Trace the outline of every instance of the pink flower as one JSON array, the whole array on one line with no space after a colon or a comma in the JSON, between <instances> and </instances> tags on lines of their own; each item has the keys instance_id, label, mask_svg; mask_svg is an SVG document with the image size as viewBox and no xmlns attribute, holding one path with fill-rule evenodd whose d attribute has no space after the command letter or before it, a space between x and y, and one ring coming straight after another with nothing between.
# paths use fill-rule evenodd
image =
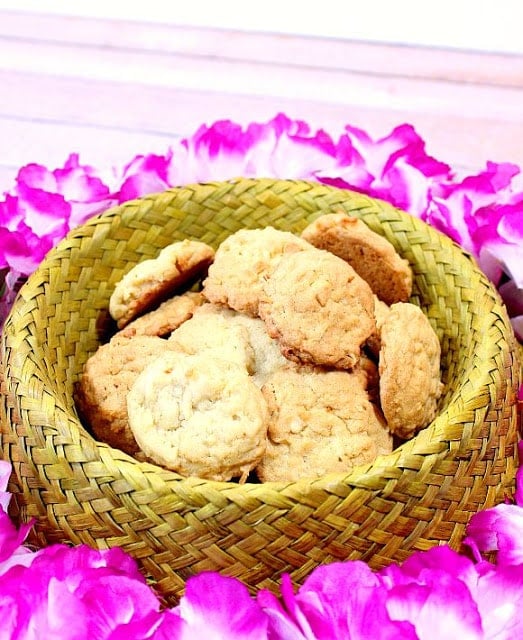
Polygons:
<instances>
[{"instance_id":1,"label":"pink flower","mask_svg":"<svg viewBox=\"0 0 523 640\"><path fill-rule=\"evenodd\" d=\"M169 187L216 180L225 180L236 177L276 177L313 179L320 170L325 170L336 165L336 147L332 139L322 130L312 133L308 125L301 121L293 121L282 113L265 124L251 123L245 129L229 120L218 121L209 127L203 124L191 137L184 139L170 149L165 156L151 155L135 157L124 169L120 194L120 201L163 190Z\"/></svg>"},{"instance_id":2,"label":"pink flower","mask_svg":"<svg viewBox=\"0 0 523 640\"><path fill-rule=\"evenodd\" d=\"M30 211L33 209L34 220L28 218L30 226L34 229L51 230L54 224L58 226L63 219L69 230L81 224L88 218L106 209L116 202L116 198L112 195L108 186L104 184L93 168L87 165L80 165L78 154L71 154L62 167L51 171L42 165L30 164L19 170L16 182L16 194Z\"/></svg>"},{"instance_id":3,"label":"pink flower","mask_svg":"<svg viewBox=\"0 0 523 640\"><path fill-rule=\"evenodd\" d=\"M80 165L77 154L72 154L61 169L50 170L38 164L30 164L20 169L14 190L5 196L5 200L0 203L0 245L3 249L0 253L0 268L7 267L23 275L29 275L41 261L47 252L71 229L82 223L89 217L105 209L117 201L90 166Z\"/></svg>"},{"instance_id":4,"label":"pink flower","mask_svg":"<svg viewBox=\"0 0 523 640\"><path fill-rule=\"evenodd\" d=\"M327 640L342 638L379 640L397 638L408 638L426 640L461 637L473 640L508 640L523 634L523 618L519 615L523 601L523 573L514 567L497 567L485 561L474 562L446 546L415 553L402 565L395 564L374 573L364 562L356 561L323 565L314 570L295 594L288 576L282 578L281 599L264 590L259 591L258 602L269 618L269 637L288 640Z\"/></svg>"},{"instance_id":5,"label":"pink flower","mask_svg":"<svg viewBox=\"0 0 523 640\"><path fill-rule=\"evenodd\" d=\"M402 566L392 565L382 570L380 574L389 586L387 609L392 619L410 621L415 627L417 637L421 640L449 637L458 637L483 639L482 621L475 599L475 593L477 586L477 572L472 562L447 547L436 547L426 552L413 554Z\"/></svg>"},{"instance_id":6,"label":"pink flower","mask_svg":"<svg viewBox=\"0 0 523 640\"><path fill-rule=\"evenodd\" d=\"M77 154L71 154L62 168L51 170L39 164L29 164L19 170L14 189L0 203L0 269L4 270L4 289L0 306L0 328L3 323L15 294L17 281L28 276L36 269L50 249L56 245L71 229L82 223L89 217L104 210L117 201L92 167L80 164Z\"/></svg>"},{"instance_id":7,"label":"pink flower","mask_svg":"<svg viewBox=\"0 0 523 640\"><path fill-rule=\"evenodd\" d=\"M252 599L246 587L236 579L209 572L196 575L187 581L185 593L178 607L174 610L184 622L181 638L189 640L196 638L216 639L221 638L244 640L263 640L267 639L268 618L256 601Z\"/></svg>"},{"instance_id":8,"label":"pink flower","mask_svg":"<svg viewBox=\"0 0 523 640\"><path fill-rule=\"evenodd\" d=\"M118 196L119 202L123 202L148 194L164 191L170 186L168 172L170 164L172 160L172 151L168 151L167 155L163 156L153 154L136 156L124 167L121 185Z\"/></svg>"},{"instance_id":9,"label":"pink flower","mask_svg":"<svg viewBox=\"0 0 523 640\"><path fill-rule=\"evenodd\" d=\"M478 568L479 579L476 591L474 595L482 621L484 638L499 640L512 640L523 637L523 617L521 613L523 609L523 572L520 566L495 566L483 562Z\"/></svg>"},{"instance_id":10,"label":"pink flower","mask_svg":"<svg viewBox=\"0 0 523 640\"><path fill-rule=\"evenodd\" d=\"M15 566L3 575L0 584L0 611L1 629L5 637L29 639L48 638L98 640L107 639L116 640L153 638L156 631L161 629L163 622L159 599L146 583L133 560L119 549L96 551L84 546L69 548L64 545L54 545L37 554L30 567ZM176 616L169 619L171 631L179 629L182 623L177 624ZM172 635L173 640L180 636Z\"/></svg>"},{"instance_id":11,"label":"pink flower","mask_svg":"<svg viewBox=\"0 0 523 640\"><path fill-rule=\"evenodd\" d=\"M508 163L500 164L488 162L486 170L475 176L468 176L458 183L442 182L432 188L432 204L426 220L436 228L450 236L466 250L480 258L485 245L491 245L495 256L497 244L501 242L506 245L521 243L523 229L520 220L522 194L514 195L511 190L511 179L520 172L516 166ZM501 271L498 267L497 274L493 269L488 269L496 285Z\"/></svg>"},{"instance_id":12,"label":"pink flower","mask_svg":"<svg viewBox=\"0 0 523 640\"><path fill-rule=\"evenodd\" d=\"M389 135L375 141L365 132L354 127L347 126L345 135L340 138L337 147L338 164L334 173L322 170L319 179L333 185L350 187L372 196L386 200L394 205L419 217L424 217L429 206L431 186L437 181L451 179L449 166L432 158L425 152L425 143L410 125L405 124L395 128Z\"/></svg>"},{"instance_id":13,"label":"pink flower","mask_svg":"<svg viewBox=\"0 0 523 640\"><path fill-rule=\"evenodd\" d=\"M271 628L277 631L276 637L291 640L331 640L337 638L392 640L400 637L406 640L418 638L410 621L394 621L387 610L388 589L379 575L373 572L365 563L358 561L320 565L307 579L295 595L288 577L282 578L282 591L283 605L273 596L264 590L259 593L258 600L271 620Z\"/></svg>"}]
</instances>

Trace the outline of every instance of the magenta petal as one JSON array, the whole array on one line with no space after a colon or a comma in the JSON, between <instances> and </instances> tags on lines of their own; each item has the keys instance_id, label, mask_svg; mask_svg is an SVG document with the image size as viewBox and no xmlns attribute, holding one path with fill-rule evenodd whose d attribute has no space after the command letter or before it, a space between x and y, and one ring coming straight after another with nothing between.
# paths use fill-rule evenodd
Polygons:
<instances>
[{"instance_id":1,"label":"magenta petal","mask_svg":"<svg viewBox=\"0 0 523 640\"><path fill-rule=\"evenodd\" d=\"M38 189L30 188L25 185L21 184L18 188L19 205L25 213L24 218L25 222L37 236L42 237L59 233L63 236L67 229L67 225L71 210L71 204L67 202L61 194L51 193Z\"/></svg>"},{"instance_id":2,"label":"magenta petal","mask_svg":"<svg viewBox=\"0 0 523 640\"><path fill-rule=\"evenodd\" d=\"M471 588L475 585L477 577L474 563L467 557L458 553L446 545L434 547L426 551L414 553L404 562L400 565L392 564L380 570L379 574L390 587L407 584L418 580L425 572L442 571L451 576L462 581Z\"/></svg>"},{"instance_id":3,"label":"magenta petal","mask_svg":"<svg viewBox=\"0 0 523 640\"><path fill-rule=\"evenodd\" d=\"M284 573L281 583L281 589L284 599L285 607L282 603L274 594L264 589L260 590L257 595L257 602L268 617L268 637L280 640L315 640L314 635L306 620L302 615L296 603L289 576ZM290 594L285 594L286 589L290 589Z\"/></svg>"},{"instance_id":4,"label":"magenta petal","mask_svg":"<svg viewBox=\"0 0 523 640\"><path fill-rule=\"evenodd\" d=\"M409 621L394 621L389 615L386 605L388 594L386 586L377 574L373 573L365 563L357 561L342 563L335 563L319 566L307 579L296 595L296 602L302 614L306 619L314 635L319 640L329 640L333 638L350 638L354 640L373 638L384 640L391 640L396 638L416 639L413 628Z\"/></svg>"},{"instance_id":5,"label":"magenta petal","mask_svg":"<svg viewBox=\"0 0 523 640\"><path fill-rule=\"evenodd\" d=\"M57 193L57 187L55 178L52 172L44 166L35 163L31 163L19 169L16 181L18 186L23 185L29 188Z\"/></svg>"},{"instance_id":6,"label":"magenta petal","mask_svg":"<svg viewBox=\"0 0 523 640\"><path fill-rule=\"evenodd\" d=\"M86 616L89 621L90 637L110 638L114 640L141 639L150 638L153 632L160 626L162 619L159 600L149 586L143 582L118 573L99 576L94 572L85 576L74 591L75 599L81 602L86 611ZM69 590L69 582L66 578L63 584Z\"/></svg>"},{"instance_id":7,"label":"magenta petal","mask_svg":"<svg viewBox=\"0 0 523 640\"><path fill-rule=\"evenodd\" d=\"M470 592L465 584L443 572L435 570L430 572L425 572L421 581L394 587L389 594L387 600L387 610L393 620L410 622L414 625L416 636L420 640L430 640L442 638L461 638L484 640L481 618L474 600Z\"/></svg>"},{"instance_id":8,"label":"magenta petal","mask_svg":"<svg viewBox=\"0 0 523 640\"><path fill-rule=\"evenodd\" d=\"M128 176L123 182L119 192L119 202L123 202L149 194L156 193L167 189L169 185L160 178L157 174L149 172L144 172Z\"/></svg>"},{"instance_id":9,"label":"magenta petal","mask_svg":"<svg viewBox=\"0 0 523 640\"><path fill-rule=\"evenodd\" d=\"M181 600L177 611L187 626L187 638L202 638L221 637L242 640L266 640L268 619L258 603L252 599L246 586L238 580L215 573L208 572L196 575L187 581L185 593Z\"/></svg>"},{"instance_id":10,"label":"magenta petal","mask_svg":"<svg viewBox=\"0 0 523 640\"><path fill-rule=\"evenodd\" d=\"M520 566L501 566L489 568L485 562L486 569L480 576L475 597L483 623L484 637L499 640L512 640L523 636L523 572Z\"/></svg>"},{"instance_id":11,"label":"magenta petal","mask_svg":"<svg viewBox=\"0 0 523 640\"><path fill-rule=\"evenodd\" d=\"M467 527L467 537L464 542L483 553L497 550L497 565L523 565L523 509L520 505L500 504L493 508L478 512L472 516Z\"/></svg>"},{"instance_id":12,"label":"magenta petal","mask_svg":"<svg viewBox=\"0 0 523 640\"><path fill-rule=\"evenodd\" d=\"M177 612L170 610L163 610L160 622L154 633L151 637L155 640L178 640L183 638L186 632L186 638L191 638L190 633L187 633L186 624Z\"/></svg>"},{"instance_id":13,"label":"magenta petal","mask_svg":"<svg viewBox=\"0 0 523 640\"><path fill-rule=\"evenodd\" d=\"M159 600L146 583L135 562L120 549L97 551L84 546L70 548L63 545L55 545L43 549L35 554L31 567L13 566L0 579L0 603L7 598L14 597L22 610L30 612L29 620L17 619L22 631L25 624L38 630L38 635L26 637L42 638L107 639L115 640L151 638L162 622Z\"/></svg>"},{"instance_id":14,"label":"magenta petal","mask_svg":"<svg viewBox=\"0 0 523 640\"><path fill-rule=\"evenodd\" d=\"M24 525L17 529L2 506L0 509L0 575L5 574L12 566L20 564L27 566L33 562L35 555L23 546L23 544L32 526L32 522Z\"/></svg>"},{"instance_id":15,"label":"magenta petal","mask_svg":"<svg viewBox=\"0 0 523 640\"><path fill-rule=\"evenodd\" d=\"M14 231L10 231L4 228L0 228L0 245L2 248L2 259L0 267L7 266L22 275L29 275L37 268L47 253L53 247L53 239L48 237L44 238L37 237L29 228L20 223L19 230Z\"/></svg>"}]
</instances>

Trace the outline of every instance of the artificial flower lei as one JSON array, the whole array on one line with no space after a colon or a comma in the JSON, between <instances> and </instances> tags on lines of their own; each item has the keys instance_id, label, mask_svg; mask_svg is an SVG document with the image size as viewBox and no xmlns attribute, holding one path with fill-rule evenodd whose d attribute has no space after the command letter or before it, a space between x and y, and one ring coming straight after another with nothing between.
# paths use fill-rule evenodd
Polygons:
<instances>
[{"instance_id":1,"label":"artificial flower lei","mask_svg":"<svg viewBox=\"0 0 523 640\"><path fill-rule=\"evenodd\" d=\"M523 470L518 471L514 500L471 516L462 554L444 546L413 554L406 562L374 572L361 560L318 566L298 590L283 575L278 596L262 589L252 596L240 581L212 572L191 577L177 607L164 608L153 586L147 584L134 561L119 549L99 551L83 546L54 545L32 552L23 544L31 524L16 529L8 515L10 463L0 460L0 639L121 639L235 638L251 640L382 639L428 640L455 637L502 640L523 637ZM313 132L307 124L280 114L266 123L252 123L246 127L225 120L198 129L192 136L175 142L163 155L144 154L131 159L125 166L104 171L82 164L77 154L72 154L61 168L51 169L32 163L20 169L14 185L0 201L0 328L21 284L37 267L47 252L73 228L114 204L174 186L237 177L271 177L317 181L354 190L388 201L445 233L472 254L503 297L518 339L523 340L523 194L512 186L520 168L512 164L490 162L477 175L459 176L446 164L427 155L424 142L411 125L403 124L378 141L349 125L336 140L324 131Z\"/></svg>"},{"instance_id":2,"label":"artificial flower lei","mask_svg":"<svg viewBox=\"0 0 523 640\"><path fill-rule=\"evenodd\" d=\"M193 136L178 141L163 155L146 154L133 158L125 166L104 172L80 163L78 155L72 154L61 168L51 170L35 163L20 169L13 187L0 203L0 269L5 279L0 321L6 316L18 281L34 271L46 253L70 230L91 216L126 200L184 184L237 177L269 177L312 180L355 190L385 200L423 220L449 236L474 256L483 270L502 294L518 338L523 340L523 193L513 188L513 179L521 172L515 164L489 162L483 171L471 176L458 176L445 164L428 155L423 141L411 125L405 124L397 127L387 136L374 141L362 130L347 125L337 141L324 131L312 132L307 124L280 114L265 124L252 123L245 128L230 121L221 121L199 128Z\"/></svg>"}]
</instances>

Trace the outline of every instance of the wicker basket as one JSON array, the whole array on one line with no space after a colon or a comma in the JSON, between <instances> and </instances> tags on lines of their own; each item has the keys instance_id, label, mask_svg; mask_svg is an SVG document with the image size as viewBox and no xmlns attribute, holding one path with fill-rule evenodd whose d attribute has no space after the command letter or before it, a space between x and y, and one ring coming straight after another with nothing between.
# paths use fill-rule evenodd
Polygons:
<instances>
[{"instance_id":1,"label":"wicker basket","mask_svg":"<svg viewBox=\"0 0 523 640\"><path fill-rule=\"evenodd\" d=\"M443 543L459 548L470 514L500 502L512 491L517 461L518 420L517 391L522 377L513 332L497 293L469 257L444 235L389 205L349 191L303 181L239 179L174 189L117 206L70 233L51 253L23 287L3 330L1 355L3 394L0 406L3 457L13 462L16 517L36 519L32 542L39 544L68 541L103 548L118 545L134 557L168 602L175 602L189 576L204 570L217 570L240 579L253 590L279 588L281 574L287 572L298 585L318 564L347 559L363 559L374 568L405 559L412 552ZM88 356L96 350L113 286L134 263L155 256L164 245L185 237L197 238L216 246L229 234L242 227L273 226L298 233L320 213L344 210L363 219L372 229L387 237L410 263L416 276L412 300L426 311L441 341L444 390L438 418L412 440L350 475L333 475L312 481L242 485L181 478L174 473L136 460L93 439L78 420L72 397L73 386Z\"/></svg>"}]
</instances>

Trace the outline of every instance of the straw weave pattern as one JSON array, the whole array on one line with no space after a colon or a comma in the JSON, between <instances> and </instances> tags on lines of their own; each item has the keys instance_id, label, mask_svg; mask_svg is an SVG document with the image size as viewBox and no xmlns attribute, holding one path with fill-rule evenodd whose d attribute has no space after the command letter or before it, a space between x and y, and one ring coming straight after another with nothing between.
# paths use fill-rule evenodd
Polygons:
<instances>
[{"instance_id":1,"label":"straw weave pattern","mask_svg":"<svg viewBox=\"0 0 523 640\"><path fill-rule=\"evenodd\" d=\"M319 563L361 558L375 568L406 559L412 552L447 542L458 550L471 514L504 500L513 487L519 434L517 392L521 379L521 367L510 322L496 292L469 257L448 238L389 204L349 191L304 181L241 179L176 188L117 206L70 233L48 256L22 289L3 330L1 349L1 455L13 463L14 518L37 518L31 541L38 545L56 542L85 543L101 549L119 545L134 557L168 603L182 595L186 578L202 570L217 570L242 580L253 592L263 587L276 591L285 572L299 585ZM87 358L97 349L113 286L135 263L156 256L164 245L189 236L216 246L231 233L243 227L271 226L298 233L320 213L342 211L362 218L372 229L385 236L410 263L414 273L413 301L424 309L441 341L444 391L437 419L411 441L348 475L338 474L311 481L241 485L184 478L151 464L137 462L126 454L94 440L77 418L72 391Z\"/></svg>"}]
</instances>

